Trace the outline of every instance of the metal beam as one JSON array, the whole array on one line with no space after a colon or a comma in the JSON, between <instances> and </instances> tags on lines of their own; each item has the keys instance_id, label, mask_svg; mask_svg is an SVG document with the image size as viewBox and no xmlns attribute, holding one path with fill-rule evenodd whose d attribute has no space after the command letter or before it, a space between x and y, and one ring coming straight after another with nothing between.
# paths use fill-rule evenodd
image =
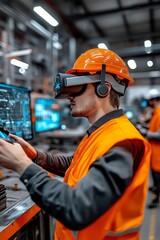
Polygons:
<instances>
[{"instance_id":1,"label":"metal beam","mask_svg":"<svg viewBox=\"0 0 160 240\"><path fill-rule=\"evenodd\" d=\"M106 40L112 44L121 42L126 42L124 41L128 42L130 39L134 40L138 40L143 39L144 41L145 37L147 40L147 38L151 39L155 37L160 37L160 31L156 32L152 32L136 33L131 33L130 36L126 35L118 35L110 36L106 36ZM92 41L94 42L98 41L102 41L102 38L98 37L97 38L91 39L88 41L92 43Z\"/></svg>"},{"instance_id":2,"label":"metal beam","mask_svg":"<svg viewBox=\"0 0 160 240\"><path fill-rule=\"evenodd\" d=\"M130 38L131 31L130 30L129 25L127 21L126 14L125 16L122 12L122 16L124 24L124 25L126 29L127 34L129 37ZM119 10L122 10L123 8L121 2L121 0L117 0L118 6L119 6Z\"/></svg>"},{"instance_id":3,"label":"metal beam","mask_svg":"<svg viewBox=\"0 0 160 240\"><path fill-rule=\"evenodd\" d=\"M131 73L132 77L136 79L140 78L141 79L155 78L159 78L160 76L160 71L147 71L145 72L139 72Z\"/></svg>"},{"instance_id":4,"label":"metal beam","mask_svg":"<svg viewBox=\"0 0 160 240\"><path fill-rule=\"evenodd\" d=\"M145 48L144 46L139 46L130 48L126 48L119 50L115 50L122 58L139 57L155 56L158 55L159 57L160 51L160 44L153 44L152 47L152 52L149 54L146 53Z\"/></svg>"},{"instance_id":5,"label":"metal beam","mask_svg":"<svg viewBox=\"0 0 160 240\"><path fill-rule=\"evenodd\" d=\"M37 28L31 23L31 19L27 16L24 14L20 14L22 13L18 12L14 9L10 7L9 6L2 3L0 5L0 11L1 11L7 15L18 21L23 23L29 28L33 31L45 38L49 38L51 34L50 33L47 29L46 30L45 28L46 32L42 32L41 30Z\"/></svg>"},{"instance_id":6,"label":"metal beam","mask_svg":"<svg viewBox=\"0 0 160 240\"><path fill-rule=\"evenodd\" d=\"M73 21L61 12L53 2L52 0L45 0L45 2L49 5L51 9L57 13L63 21L63 23L67 28L68 30L72 35L73 36L76 38L78 38L86 40L88 39L86 35L75 26L75 24L73 24Z\"/></svg>"},{"instance_id":7,"label":"metal beam","mask_svg":"<svg viewBox=\"0 0 160 240\"><path fill-rule=\"evenodd\" d=\"M106 35L99 26L96 22L95 20L91 19L91 23L92 23L95 29L101 38L102 37L106 37ZM79 1L81 5L87 14L90 13L90 12L83 0L81 0Z\"/></svg>"},{"instance_id":8,"label":"metal beam","mask_svg":"<svg viewBox=\"0 0 160 240\"><path fill-rule=\"evenodd\" d=\"M128 7L123 7L122 9L116 8L108 10L98 11L96 11L88 13L72 15L69 16L72 21L76 21L89 19L102 16L102 15L117 14L129 14L135 11L143 10L152 9L156 8L160 6L160 1L156 2L150 3L141 3L132 5Z\"/></svg>"}]
</instances>

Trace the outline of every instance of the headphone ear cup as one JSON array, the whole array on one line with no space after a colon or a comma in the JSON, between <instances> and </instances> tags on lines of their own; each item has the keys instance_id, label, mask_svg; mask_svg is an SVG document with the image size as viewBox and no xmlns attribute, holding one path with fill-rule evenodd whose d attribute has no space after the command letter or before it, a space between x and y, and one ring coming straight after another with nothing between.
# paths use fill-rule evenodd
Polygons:
<instances>
[{"instance_id":1,"label":"headphone ear cup","mask_svg":"<svg viewBox=\"0 0 160 240\"><path fill-rule=\"evenodd\" d=\"M96 93L98 97L103 98L107 96L109 92L109 91L108 87L104 84L98 84L96 87Z\"/></svg>"}]
</instances>

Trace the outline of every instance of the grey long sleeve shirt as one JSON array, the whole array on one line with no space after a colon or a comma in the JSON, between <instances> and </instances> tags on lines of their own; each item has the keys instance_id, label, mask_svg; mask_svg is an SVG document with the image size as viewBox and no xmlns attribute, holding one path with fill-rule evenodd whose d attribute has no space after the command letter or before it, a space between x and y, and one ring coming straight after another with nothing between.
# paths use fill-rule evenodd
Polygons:
<instances>
[{"instance_id":1,"label":"grey long sleeve shirt","mask_svg":"<svg viewBox=\"0 0 160 240\"><path fill-rule=\"evenodd\" d=\"M80 230L84 228L94 221L110 208L122 195L127 187L130 183L139 164L144 150L143 145L140 140L137 149L136 149L129 140L122 142L115 146L102 157L94 162L91 166L87 175L80 180L74 189L59 180L49 177L47 172L40 167L42 167L49 171L64 177L65 172L69 166L72 159L72 157L56 156L46 153L38 152L38 156L34 163L29 166L22 175L20 179L26 186L34 202L62 223L67 227L73 230ZM123 110L116 110L104 116L91 126L87 132L88 136L105 122L109 120L123 115Z\"/></svg>"}]
</instances>

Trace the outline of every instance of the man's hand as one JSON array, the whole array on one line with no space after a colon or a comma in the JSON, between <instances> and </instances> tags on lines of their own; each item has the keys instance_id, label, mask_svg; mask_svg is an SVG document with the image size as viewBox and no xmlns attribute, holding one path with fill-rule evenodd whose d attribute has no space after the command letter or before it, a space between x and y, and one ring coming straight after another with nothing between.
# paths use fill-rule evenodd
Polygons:
<instances>
[{"instance_id":1,"label":"man's hand","mask_svg":"<svg viewBox=\"0 0 160 240\"><path fill-rule=\"evenodd\" d=\"M24 140L24 139L12 134L9 134L11 137L12 138L18 143L20 144L25 152L29 158L34 159L37 157L37 153L36 149L31 146L31 144L30 144Z\"/></svg>"},{"instance_id":2,"label":"man's hand","mask_svg":"<svg viewBox=\"0 0 160 240\"><path fill-rule=\"evenodd\" d=\"M12 170L15 171L21 175L30 164L32 164L32 160L28 157L19 143L15 143L13 144L9 143L6 141L0 138L0 165L4 167Z\"/></svg>"}]
</instances>

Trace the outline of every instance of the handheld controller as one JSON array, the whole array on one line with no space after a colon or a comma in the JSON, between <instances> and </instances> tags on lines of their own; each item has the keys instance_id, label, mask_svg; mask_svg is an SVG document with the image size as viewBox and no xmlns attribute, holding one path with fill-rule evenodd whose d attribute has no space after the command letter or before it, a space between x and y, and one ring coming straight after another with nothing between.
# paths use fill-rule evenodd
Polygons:
<instances>
[{"instance_id":1,"label":"handheld controller","mask_svg":"<svg viewBox=\"0 0 160 240\"><path fill-rule=\"evenodd\" d=\"M12 143L12 144L16 142L14 139L9 136L9 130L7 129L2 125L0 125L0 138L4 139L5 140L10 143Z\"/></svg>"}]
</instances>

